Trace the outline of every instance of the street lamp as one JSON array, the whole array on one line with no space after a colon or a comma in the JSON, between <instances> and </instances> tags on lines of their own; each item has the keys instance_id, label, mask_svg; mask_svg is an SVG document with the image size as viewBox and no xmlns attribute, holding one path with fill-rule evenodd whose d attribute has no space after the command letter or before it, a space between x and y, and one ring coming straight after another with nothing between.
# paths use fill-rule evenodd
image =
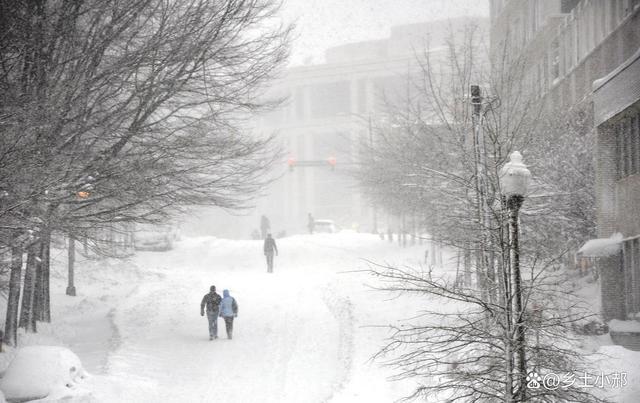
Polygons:
<instances>
[{"instance_id":1,"label":"street lamp","mask_svg":"<svg viewBox=\"0 0 640 403\"><path fill-rule=\"evenodd\" d=\"M525 401L526 385L526 362L524 318L520 267L519 234L518 224L519 212L526 194L531 174L522 160L522 156L517 150L510 154L510 161L503 166L499 174L501 191L506 201L509 217L510 260L513 271L513 278L515 302L515 322L517 361L520 375L518 393L521 401Z\"/></svg>"}]
</instances>

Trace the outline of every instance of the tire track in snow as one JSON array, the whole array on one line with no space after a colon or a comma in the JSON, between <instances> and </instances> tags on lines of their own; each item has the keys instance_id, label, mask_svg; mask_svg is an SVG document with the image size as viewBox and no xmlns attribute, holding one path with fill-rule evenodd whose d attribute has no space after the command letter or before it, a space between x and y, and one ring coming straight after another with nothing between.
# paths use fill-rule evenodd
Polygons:
<instances>
[{"instance_id":1,"label":"tire track in snow","mask_svg":"<svg viewBox=\"0 0 640 403\"><path fill-rule=\"evenodd\" d=\"M331 394L323 402L328 402L343 388L349 380L353 364L354 344L354 312L353 305L348 296L341 295L338 290L338 282L335 280L324 286L323 301L338 323L338 366Z\"/></svg>"}]
</instances>

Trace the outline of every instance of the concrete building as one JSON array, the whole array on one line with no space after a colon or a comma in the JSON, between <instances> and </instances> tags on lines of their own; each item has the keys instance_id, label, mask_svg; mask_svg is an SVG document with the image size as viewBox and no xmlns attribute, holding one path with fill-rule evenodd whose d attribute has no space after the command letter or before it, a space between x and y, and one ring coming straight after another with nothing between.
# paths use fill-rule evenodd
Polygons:
<instances>
[{"instance_id":1,"label":"concrete building","mask_svg":"<svg viewBox=\"0 0 640 403\"><path fill-rule=\"evenodd\" d=\"M611 73L594 84L594 118L597 129L597 151L596 162L598 214L598 236L605 238L617 233L621 244L618 253L601 259L601 264L603 299L603 312L606 318L626 319L631 316L637 316L640 320L640 248L640 50Z\"/></svg>"},{"instance_id":2,"label":"concrete building","mask_svg":"<svg viewBox=\"0 0 640 403\"><path fill-rule=\"evenodd\" d=\"M289 99L282 107L259 119L254 125L264 133L276 132L286 153L278 179L268 191L268 195L258 207L259 214L267 214L278 227L289 234L305 232L308 212L318 219L333 219L340 227L366 231L372 230L374 225L373 210L368 201L363 199L350 171L357 162L361 142L369 141L369 119L378 117L390 104L397 105L411 95L410 77L421 73L417 55L424 50L428 39L430 52L442 51L446 38L450 33L461 34L469 19L460 19L393 27L388 38L344 45L326 50L324 64L293 67L273 87L271 93ZM335 162L334 169L328 161Z\"/></svg>"},{"instance_id":3,"label":"concrete building","mask_svg":"<svg viewBox=\"0 0 640 403\"><path fill-rule=\"evenodd\" d=\"M602 315L606 321L614 318L625 319L629 314L640 312L640 251L638 241L640 234L640 217L637 212L640 206L640 120L638 116L640 93L640 62L637 57L640 44L640 0L551 0L539 1L491 0L491 30L492 52L497 54L501 48L524 53L526 57L526 79L532 96L546 98L546 106L569 116L579 116L587 130L597 130L597 141L595 153L597 216L598 238L607 238L616 233L622 234L622 247L612 256L601 258L599 263L602 295Z\"/></svg>"}]
</instances>

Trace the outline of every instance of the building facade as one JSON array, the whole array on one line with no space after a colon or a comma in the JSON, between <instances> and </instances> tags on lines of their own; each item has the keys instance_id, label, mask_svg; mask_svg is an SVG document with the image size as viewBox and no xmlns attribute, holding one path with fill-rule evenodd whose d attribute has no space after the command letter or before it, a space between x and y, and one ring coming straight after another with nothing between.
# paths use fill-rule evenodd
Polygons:
<instances>
[{"instance_id":1,"label":"building facade","mask_svg":"<svg viewBox=\"0 0 640 403\"><path fill-rule=\"evenodd\" d=\"M411 78L421 73L418 55L428 47L431 53L443 52L446 37L461 34L469 19L461 19L393 27L388 38L344 45L326 50L324 63L290 68L282 79L278 80L270 91L272 96L286 98L283 106L260 118L254 125L263 133L276 133L285 153L277 179L268 190L268 195L259 206L260 214L265 214L288 234L304 232L307 224L307 214L311 213L316 219L332 219L340 227L370 232L376 226L373 207L364 199L352 174L357 163L362 143L371 140L371 120L377 118L393 105L397 105L411 96ZM385 217L378 217L378 221L383 221Z\"/></svg>"},{"instance_id":2,"label":"building facade","mask_svg":"<svg viewBox=\"0 0 640 403\"><path fill-rule=\"evenodd\" d=\"M622 243L617 254L601 259L601 264L603 299L603 312L607 319L617 319L640 318L640 237L640 50L611 73L594 84L594 119L597 130L597 154L596 158L598 219L598 236L605 238L618 233Z\"/></svg>"},{"instance_id":3,"label":"building facade","mask_svg":"<svg viewBox=\"0 0 640 403\"><path fill-rule=\"evenodd\" d=\"M637 239L640 234L640 221L637 211L640 206L640 163L638 101L640 96L638 50L640 46L640 0L533 0L529 1L503 0L491 0L491 30L492 52L497 53L502 49L516 49L526 55L526 72L524 76L533 97L545 98L547 108L572 116L579 116L583 123L584 130L596 131L597 142L595 149L597 232L599 238L608 238L615 234L622 234L623 244L618 254L600 259L602 313L604 320L623 319L640 311L640 289L638 281L640 274L640 252Z\"/></svg>"}]
</instances>

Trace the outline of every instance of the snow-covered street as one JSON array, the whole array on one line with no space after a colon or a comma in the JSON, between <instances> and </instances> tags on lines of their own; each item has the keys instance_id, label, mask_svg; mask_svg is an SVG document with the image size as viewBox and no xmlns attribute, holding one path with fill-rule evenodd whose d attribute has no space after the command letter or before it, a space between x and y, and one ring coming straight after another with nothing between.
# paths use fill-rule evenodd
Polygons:
<instances>
[{"instance_id":1,"label":"snow-covered street","mask_svg":"<svg viewBox=\"0 0 640 403\"><path fill-rule=\"evenodd\" d=\"M65 297L63 280L55 288L54 305L85 307L86 314L103 318L70 323L60 328L76 327L74 331L62 336L95 375L88 384L97 401L204 402L218 396L228 402L307 402L391 401L409 393L411 385L384 381L392 372L368 360L382 346L388 330L371 326L394 324L410 315L411 298L396 299L368 287L372 279L364 274L351 271L367 267L364 258L380 261L417 264L425 245L402 249L371 235L353 234L310 235L279 239L280 256L276 258L275 273L267 274L260 241L233 241L206 237L185 239L170 252L140 252L129 261L86 265L78 270L78 297ZM212 283L220 292L228 288L240 306L233 340L226 340L223 321L218 321L220 339L208 341L207 320L199 315L200 301ZM106 365L101 365L96 348L105 352ZM113 324L108 341L98 342L106 337L111 319ZM53 321L66 321L70 314ZM97 340L92 346L85 345L91 339Z\"/></svg>"},{"instance_id":2,"label":"snow-covered street","mask_svg":"<svg viewBox=\"0 0 640 403\"><path fill-rule=\"evenodd\" d=\"M212 237L185 238L167 252L140 252L128 259L80 260L77 271L78 296L65 296L66 279L64 249L53 252L52 292L53 314L51 327L41 324L38 334L22 334L22 345L63 345L78 355L91 376L72 388L65 388L49 398L73 397L71 401L112 402L208 402L218 398L230 402L389 402L410 395L419 379L390 381L393 370L370 358L382 348L390 333L388 325L404 325L423 308L433 307L429 298L404 294L400 296L373 289L376 279L361 271L369 266L367 261L420 267L427 244L402 248L369 234L342 233L293 236L277 240L280 252L273 274L267 273L262 251L262 241L229 240ZM592 340L585 351L599 351L610 357L597 365L602 371L627 373L629 385L614 391L616 402L633 402L638 390L639 374L634 370L637 354L611 343L606 334ZM239 315L235 322L233 340L226 340L223 320L218 321L218 340L209 341L206 317L200 316L200 301L213 283L220 293L227 288L239 303ZM434 276L454 275L455 265L445 250L442 267L435 267Z\"/></svg>"}]
</instances>

